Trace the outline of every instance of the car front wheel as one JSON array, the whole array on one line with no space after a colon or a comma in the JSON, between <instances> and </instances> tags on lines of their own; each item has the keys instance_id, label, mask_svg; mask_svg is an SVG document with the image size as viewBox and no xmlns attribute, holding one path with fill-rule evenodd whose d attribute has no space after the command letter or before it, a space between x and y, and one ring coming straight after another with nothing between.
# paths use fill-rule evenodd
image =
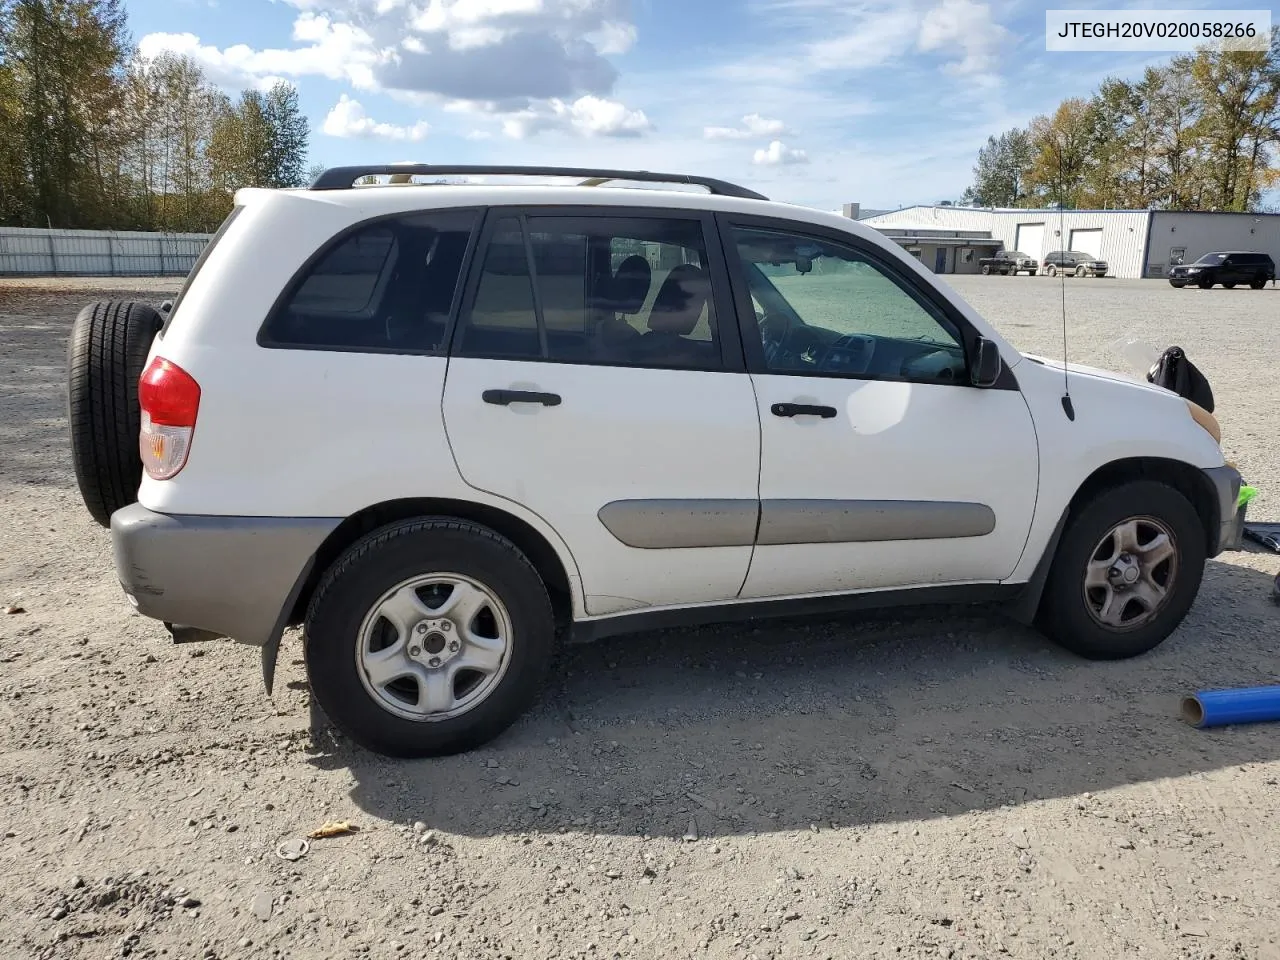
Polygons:
<instances>
[{"instance_id":1,"label":"car front wheel","mask_svg":"<svg viewBox=\"0 0 1280 960\"><path fill-rule=\"evenodd\" d=\"M1266 279L1262 277L1257 277L1250 281L1249 285L1251 289L1262 289L1266 283Z\"/></svg>"},{"instance_id":2,"label":"car front wheel","mask_svg":"<svg viewBox=\"0 0 1280 960\"><path fill-rule=\"evenodd\" d=\"M1112 660L1136 656L1154 649L1181 623L1198 594L1206 558L1205 532L1193 505L1177 490L1160 482L1136 481L1102 492L1074 515L1064 533L1047 582L1039 620L1042 630L1063 647L1087 659Z\"/></svg>"},{"instance_id":3,"label":"car front wheel","mask_svg":"<svg viewBox=\"0 0 1280 960\"><path fill-rule=\"evenodd\" d=\"M1050 277L1055 277L1057 274L1057 269L1053 264L1046 266L1045 271L1046 275Z\"/></svg>"},{"instance_id":4,"label":"car front wheel","mask_svg":"<svg viewBox=\"0 0 1280 960\"><path fill-rule=\"evenodd\" d=\"M481 746L508 728L536 698L555 650L555 623L545 586L534 568L515 545L486 527L447 518L429 518L395 523L356 542L324 575L309 606L305 629L306 662L310 684L319 704L333 722L359 744L378 753L398 757L424 757L455 753Z\"/></svg>"}]
</instances>

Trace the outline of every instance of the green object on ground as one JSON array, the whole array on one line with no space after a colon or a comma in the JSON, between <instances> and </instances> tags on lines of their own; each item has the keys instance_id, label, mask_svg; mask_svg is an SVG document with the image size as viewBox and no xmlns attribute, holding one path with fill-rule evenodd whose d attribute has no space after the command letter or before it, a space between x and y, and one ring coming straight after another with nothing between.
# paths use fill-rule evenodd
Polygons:
<instances>
[{"instance_id":1,"label":"green object on ground","mask_svg":"<svg viewBox=\"0 0 1280 960\"><path fill-rule=\"evenodd\" d=\"M1243 486L1240 490L1238 501L1238 508L1242 508L1257 496L1258 490L1251 486Z\"/></svg>"}]
</instances>

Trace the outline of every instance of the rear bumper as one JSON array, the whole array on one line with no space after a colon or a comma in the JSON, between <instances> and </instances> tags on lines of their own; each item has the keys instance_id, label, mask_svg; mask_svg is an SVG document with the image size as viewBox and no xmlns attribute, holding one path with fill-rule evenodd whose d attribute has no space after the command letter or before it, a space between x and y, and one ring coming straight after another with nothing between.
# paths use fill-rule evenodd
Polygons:
<instances>
[{"instance_id":1,"label":"rear bumper","mask_svg":"<svg viewBox=\"0 0 1280 960\"><path fill-rule=\"evenodd\" d=\"M1214 557L1225 551L1240 549L1243 539L1244 513L1238 507L1242 478L1238 470L1228 465L1204 469L1204 473L1213 486L1218 502L1218 519L1216 536L1211 536L1208 546L1208 556Z\"/></svg>"},{"instance_id":2,"label":"rear bumper","mask_svg":"<svg viewBox=\"0 0 1280 960\"><path fill-rule=\"evenodd\" d=\"M341 520L330 518L270 518L159 514L136 503L116 512L111 519L111 534L117 575L125 594L140 613L171 625L181 625L255 646L267 645L278 637L312 565L315 552Z\"/></svg>"}]
</instances>

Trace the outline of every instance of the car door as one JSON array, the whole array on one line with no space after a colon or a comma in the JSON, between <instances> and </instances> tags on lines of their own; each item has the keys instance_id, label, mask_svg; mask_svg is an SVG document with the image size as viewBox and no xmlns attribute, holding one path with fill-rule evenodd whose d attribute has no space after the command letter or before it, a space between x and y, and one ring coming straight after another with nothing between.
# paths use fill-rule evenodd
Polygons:
<instances>
[{"instance_id":1,"label":"car door","mask_svg":"<svg viewBox=\"0 0 1280 960\"><path fill-rule=\"evenodd\" d=\"M1038 449L1031 416L1011 371L1006 369L991 389L970 386L968 363L978 335L937 293L881 249L840 232L775 220L724 217L720 224L741 318L744 349L755 390L762 430L760 530L742 597L761 598L915 586L999 581L1012 573L1022 552L1034 512L1038 478Z\"/></svg>"},{"instance_id":2,"label":"car door","mask_svg":"<svg viewBox=\"0 0 1280 960\"><path fill-rule=\"evenodd\" d=\"M588 614L599 615L654 606L725 600L736 596L747 573L758 513L759 426L752 386L745 369L723 259L709 214L627 208L578 207L490 210L452 343L444 397L445 424L458 469L467 484L522 505L544 518L568 544L580 573Z\"/></svg>"}]
</instances>

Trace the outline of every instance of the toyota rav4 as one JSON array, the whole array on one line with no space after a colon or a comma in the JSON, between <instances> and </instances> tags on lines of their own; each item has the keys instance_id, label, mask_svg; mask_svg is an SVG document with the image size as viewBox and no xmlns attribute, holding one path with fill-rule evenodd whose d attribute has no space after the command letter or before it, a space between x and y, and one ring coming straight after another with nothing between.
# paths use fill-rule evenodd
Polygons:
<instances>
[{"instance_id":1,"label":"toyota rav4","mask_svg":"<svg viewBox=\"0 0 1280 960\"><path fill-rule=\"evenodd\" d=\"M1198 592L1206 559L1239 543L1238 472L1224 460L1213 414L1170 390L1124 376L1019 353L945 283L870 226L778 202L720 180L632 171L417 166L330 169L307 190L244 190L170 308L123 301L92 304L77 317L69 348L69 418L79 487L91 515L110 528L117 574L127 600L182 641L226 637L260 649L269 693L283 630L301 624L308 680L321 708L358 743L391 756L437 755L472 748L498 735L529 707L552 664L557 643L680 624L939 602L995 604L1083 657L1115 660L1152 650L1184 619Z\"/></svg>"}]
</instances>

